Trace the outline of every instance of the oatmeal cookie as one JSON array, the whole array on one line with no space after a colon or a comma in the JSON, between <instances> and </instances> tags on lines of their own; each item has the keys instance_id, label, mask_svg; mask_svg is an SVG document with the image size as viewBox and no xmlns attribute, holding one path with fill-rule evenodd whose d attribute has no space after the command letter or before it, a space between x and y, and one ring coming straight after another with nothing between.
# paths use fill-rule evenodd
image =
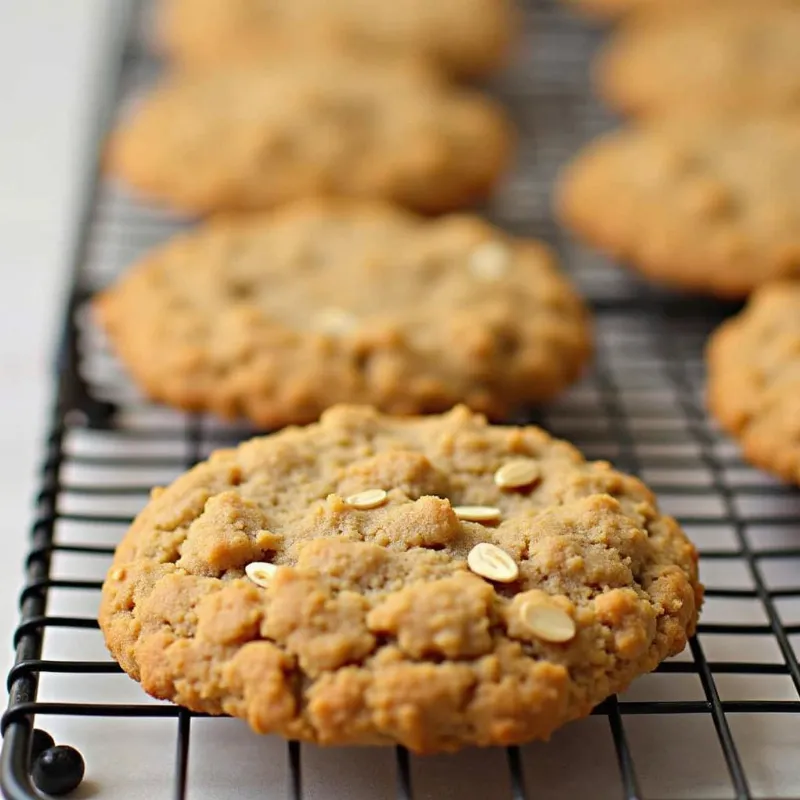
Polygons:
<instances>
[{"instance_id":1,"label":"oatmeal cookie","mask_svg":"<svg viewBox=\"0 0 800 800\"><path fill-rule=\"evenodd\" d=\"M163 0L157 30L163 47L174 60L183 65L212 65L240 60L256 60L276 51L306 50L332 45L368 53L391 53L424 57L449 74L462 77L476 77L493 71L504 62L512 40L515 21L511 0L403 0L399 2L365 2L361 0Z\"/></svg>"},{"instance_id":2,"label":"oatmeal cookie","mask_svg":"<svg viewBox=\"0 0 800 800\"><path fill-rule=\"evenodd\" d=\"M219 220L176 238L151 253L96 299L95 308L116 350L144 391L153 398L189 410L208 410L226 417L243 416L264 427L312 421L327 407L338 402L365 402L397 414L442 411L461 401L498 419L526 404L551 398L578 376L592 349L588 315L582 302L559 271L552 253L541 242L511 237L473 215L455 215L431 220L383 204L333 201L310 201L270 214Z\"/></svg>"},{"instance_id":3,"label":"oatmeal cookie","mask_svg":"<svg viewBox=\"0 0 800 800\"><path fill-rule=\"evenodd\" d=\"M708 403L712 412L726 430L740 442L745 457L754 464L792 482L800 484L800 280L779 282L762 287L750 298L744 311L726 322L713 334L708 347Z\"/></svg>"},{"instance_id":4,"label":"oatmeal cookie","mask_svg":"<svg viewBox=\"0 0 800 800\"><path fill-rule=\"evenodd\" d=\"M588 145L564 171L557 194L558 211L563 222L584 240L648 276L673 286L725 297L741 297L770 279L800 274L800 117L676 117L616 131Z\"/></svg>"},{"instance_id":5,"label":"oatmeal cookie","mask_svg":"<svg viewBox=\"0 0 800 800\"><path fill-rule=\"evenodd\" d=\"M597 62L596 77L600 95L614 107L624 112L640 115L669 115L680 109L723 109L744 112L781 112L800 108L800 2L792 0L708 0L704 2L659 2L622 24Z\"/></svg>"},{"instance_id":6,"label":"oatmeal cookie","mask_svg":"<svg viewBox=\"0 0 800 800\"><path fill-rule=\"evenodd\" d=\"M265 209L296 199L331 195L390 200L428 214L468 206L487 196L504 170L513 147L511 125L504 111L483 94L451 85L416 61L385 59L375 61L331 52L310 57L289 57L266 64L186 72L170 75L138 103L114 131L106 152L106 168L145 197L189 214Z\"/></svg>"},{"instance_id":7,"label":"oatmeal cookie","mask_svg":"<svg viewBox=\"0 0 800 800\"><path fill-rule=\"evenodd\" d=\"M338 407L308 428L293 428L217 453L153 497L121 542L104 585L100 621L111 654L150 694L204 712L244 717L257 732L331 745L404 745L418 752L451 751L469 745L506 745L547 737L561 724L588 714L596 704L682 649L694 630L702 594L697 574L697 553L673 519L662 515L646 486L603 463L587 463L575 449L535 428L494 427L462 407L439 417L394 418L365 407Z\"/></svg>"}]
</instances>

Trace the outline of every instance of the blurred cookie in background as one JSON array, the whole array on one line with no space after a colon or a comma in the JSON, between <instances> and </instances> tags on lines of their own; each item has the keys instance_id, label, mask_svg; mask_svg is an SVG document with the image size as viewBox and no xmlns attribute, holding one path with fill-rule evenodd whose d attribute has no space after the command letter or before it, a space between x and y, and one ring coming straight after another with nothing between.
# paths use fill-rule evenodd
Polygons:
<instances>
[{"instance_id":1,"label":"blurred cookie in background","mask_svg":"<svg viewBox=\"0 0 800 800\"><path fill-rule=\"evenodd\" d=\"M369 403L394 414L442 412L460 401L499 420L532 403L551 399L578 377L592 350L588 313L547 246L535 240L511 237L472 214L427 219L381 203L330 200L301 203L274 213L216 220L173 239L147 255L96 299L95 308L112 344L140 387L152 398L187 410L208 410L224 417L244 417L262 428L312 421L328 406L341 402Z\"/></svg>"},{"instance_id":2,"label":"blurred cookie in background","mask_svg":"<svg viewBox=\"0 0 800 800\"><path fill-rule=\"evenodd\" d=\"M614 109L635 115L667 115L682 109L732 109L748 113L800 109L800 3L795 0L702 0L698 2L650 2L648 8L624 21L612 37L596 63L596 81L599 93Z\"/></svg>"},{"instance_id":3,"label":"blurred cookie in background","mask_svg":"<svg viewBox=\"0 0 800 800\"><path fill-rule=\"evenodd\" d=\"M676 117L618 130L590 143L564 170L557 191L556 205L561 221L588 244L653 279L680 288L726 297L742 297L767 280L800 273L800 125L797 116L761 117Z\"/></svg>"},{"instance_id":4,"label":"blurred cookie in background","mask_svg":"<svg viewBox=\"0 0 800 800\"><path fill-rule=\"evenodd\" d=\"M415 60L374 60L328 52L308 59L303 55L271 62L212 70L196 70L170 75L138 104L112 135L107 152L107 168L145 196L184 213L203 214L220 211L265 209L299 198L324 195L352 196L389 200L423 212L438 212L467 206L487 196L509 161L513 136L505 111L484 95L452 85Z\"/></svg>"},{"instance_id":5,"label":"blurred cookie in background","mask_svg":"<svg viewBox=\"0 0 800 800\"><path fill-rule=\"evenodd\" d=\"M259 58L274 51L308 42L319 44L336 42L354 51L423 56L449 74L460 77L476 77L494 71L505 61L513 35L515 17L511 0L403 0L392 2L376 0L164 0L157 24L161 45L176 62L183 64L216 64L251 58Z\"/></svg>"},{"instance_id":6,"label":"blurred cookie in background","mask_svg":"<svg viewBox=\"0 0 800 800\"><path fill-rule=\"evenodd\" d=\"M740 442L745 458L754 464L791 482L800 484L800 270L797 279L769 284L758 290L750 299L745 310L722 325L712 336L707 350L708 378L708 405L725 430Z\"/></svg>"}]
</instances>

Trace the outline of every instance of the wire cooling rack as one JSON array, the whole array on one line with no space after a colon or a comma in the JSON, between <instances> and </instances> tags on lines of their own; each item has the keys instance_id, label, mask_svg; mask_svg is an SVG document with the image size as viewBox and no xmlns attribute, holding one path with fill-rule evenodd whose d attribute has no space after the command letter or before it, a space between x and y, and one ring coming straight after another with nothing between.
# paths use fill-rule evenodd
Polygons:
<instances>
[{"instance_id":1,"label":"wire cooling rack","mask_svg":"<svg viewBox=\"0 0 800 800\"><path fill-rule=\"evenodd\" d=\"M13 800L36 797L27 779L29 735L33 722L83 750L89 769L79 797L140 798L276 798L332 800L501 800L539 800L800 798L800 665L800 495L743 464L702 408L703 344L710 330L732 310L661 292L579 249L563 237L549 215L549 193L558 167L585 141L612 123L589 93L585 70L598 36L549 1L526 6L524 38L514 65L491 88L507 102L521 131L519 165L487 213L514 232L544 237L560 250L566 267L596 309L598 358L590 375L557 404L528 418L575 442L589 457L606 458L644 478L699 545L708 597L698 635L684 653L597 708L592 717L565 727L550 741L517 748L474 750L451 756L418 758L401 749L324 749L255 736L238 720L206 718L148 698L108 657L95 621L101 581L116 544L153 485L167 482L214 449L236 441L251 431L149 405L134 391L85 315L88 293L110 280L140 253L187 223L135 203L116 186L93 180L94 167L87 167L88 192L56 377L54 402L15 638L16 662L8 677L10 703L1 725L5 735L0 773L3 791ZM141 36L145 9L132 7L112 56L119 73L100 108L100 130L159 69Z\"/></svg>"}]
</instances>

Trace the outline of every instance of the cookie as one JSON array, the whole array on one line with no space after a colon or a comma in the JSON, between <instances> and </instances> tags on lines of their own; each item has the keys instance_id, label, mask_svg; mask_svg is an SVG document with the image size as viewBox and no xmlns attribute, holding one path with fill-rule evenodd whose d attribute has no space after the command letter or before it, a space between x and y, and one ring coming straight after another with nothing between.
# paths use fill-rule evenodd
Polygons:
<instances>
[{"instance_id":1,"label":"cookie","mask_svg":"<svg viewBox=\"0 0 800 800\"><path fill-rule=\"evenodd\" d=\"M312 421L327 407L338 402L365 402L395 413L443 411L461 400L500 419L516 407L551 398L578 376L590 352L590 333L585 306L558 270L552 253L538 241L512 238L474 216L458 215L432 220L380 204L339 201L309 201L271 214L220 220L178 237L151 253L96 299L95 308L115 347L137 381L151 397L187 409L212 411L226 417L243 415L262 427Z\"/></svg>"},{"instance_id":2,"label":"cookie","mask_svg":"<svg viewBox=\"0 0 800 800\"><path fill-rule=\"evenodd\" d=\"M180 211L198 214L234 210L262 210L299 198L332 195L391 200L420 211L437 212L467 206L486 196L505 167L511 148L511 127L504 113L485 96L452 86L417 63L405 60L376 62L329 53L309 59L285 59L266 66L248 66L173 75L142 100L111 138L107 155L108 169L146 196Z\"/></svg>"},{"instance_id":3,"label":"cookie","mask_svg":"<svg viewBox=\"0 0 800 800\"><path fill-rule=\"evenodd\" d=\"M556 201L561 220L587 242L653 278L676 287L727 297L741 297L769 279L800 273L800 128L797 117L765 118L746 117L716 118L686 118L660 120L614 132L590 144L567 168L560 181Z\"/></svg>"},{"instance_id":4,"label":"cookie","mask_svg":"<svg viewBox=\"0 0 800 800\"><path fill-rule=\"evenodd\" d=\"M704 3L659 3L623 23L597 62L596 74L599 93L617 110L638 115L672 114L677 109L730 109L750 113L800 109L800 3L794 0L718 0Z\"/></svg>"},{"instance_id":5,"label":"cookie","mask_svg":"<svg viewBox=\"0 0 800 800\"><path fill-rule=\"evenodd\" d=\"M425 57L445 72L462 77L475 77L494 71L506 60L515 23L511 0L406 0L394 3L366 3L361 0L166 0L162 5L159 23L159 37L166 52L179 64L204 65L257 59L276 51L335 45L367 53L393 53Z\"/></svg>"},{"instance_id":6,"label":"cookie","mask_svg":"<svg viewBox=\"0 0 800 800\"><path fill-rule=\"evenodd\" d=\"M800 484L800 281L785 281L766 285L751 296L745 310L722 325L713 335L707 349L708 375L708 405L725 430L740 442L746 460L789 481Z\"/></svg>"},{"instance_id":7,"label":"cookie","mask_svg":"<svg viewBox=\"0 0 800 800\"><path fill-rule=\"evenodd\" d=\"M575 449L535 428L493 427L461 406L444 416L413 418L386 417L367 407L342 407L327 411L318 425L291 429L218 452L165 489L157 489L120 544L103 588L100 624L113 657L151 694L203 712L246 718L256 732L331 745L404 745L418 752L448 751L469 745L505 745L546 737L563 723L589 714L593 706L682 649L694 630L702 594L697 573L697 553L673 519L661 514L649 489L603 462L587 463Z\"/></svg>"}]
</instances>

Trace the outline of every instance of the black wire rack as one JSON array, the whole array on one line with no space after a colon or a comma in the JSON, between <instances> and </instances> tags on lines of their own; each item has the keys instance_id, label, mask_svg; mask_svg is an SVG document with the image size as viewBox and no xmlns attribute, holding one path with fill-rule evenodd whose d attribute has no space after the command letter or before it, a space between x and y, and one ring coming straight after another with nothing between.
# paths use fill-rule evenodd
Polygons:
<instances>
[{"instance_id":1,"label":"black wire rack","mask_svg":"<svg viewBox=\"0 0 800 800\"><path fill-rule=\"evenodd\" d=\"M526 5L523 44L514 65L490 89L505 100L522 134L517 169L486 213L513 232L544 237L553 244L596 311L597 358L590 376L557 403L526 418L577 444L589 457L606 458L644 478L699 545L708 598L699 630L686 652L638 681L623 695L605 700L588 719L568 726L550 742L422 759L399 750L324 749L252 735L239 721L208 718L147 698L107 655L95 619L101 581L118 540L154 485L167 482L215 449L250 435L249 430L149 405L133 390L85 313L86 298L146 249L188 223L135 203L117 187L96 179L96 166L86 166L87 191L55 379L54 401L14 641L16 661L8 676L9 704L4 717L0 784L9 800L37 797L26 774L33 721L83 750L89 769L80 797L141 798L278 798L464 800L608 798L710 800L800 797L800 495L742 463L734 446L722 436L703 408L703 345L711 329L735 309L661 292L580 249L562 235L549 214L549 196L556 170L584 142L613 123L588 92L587 65L599 37L550 0L540 0ZM159 69L142 36L146 10L132 3L112 42L107 95L98 99L99 121L92 162L109 122Z\"/></svg>"}]
</instances>

